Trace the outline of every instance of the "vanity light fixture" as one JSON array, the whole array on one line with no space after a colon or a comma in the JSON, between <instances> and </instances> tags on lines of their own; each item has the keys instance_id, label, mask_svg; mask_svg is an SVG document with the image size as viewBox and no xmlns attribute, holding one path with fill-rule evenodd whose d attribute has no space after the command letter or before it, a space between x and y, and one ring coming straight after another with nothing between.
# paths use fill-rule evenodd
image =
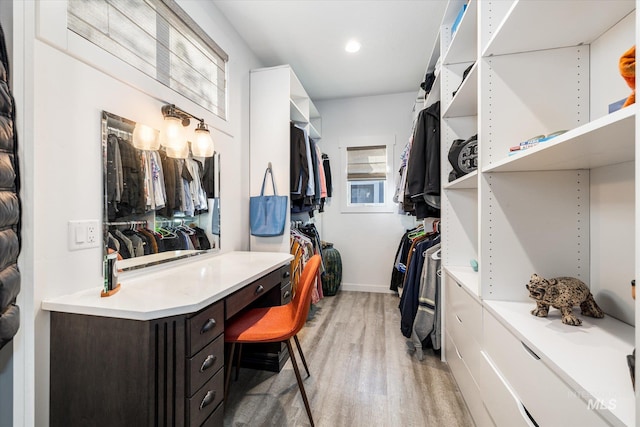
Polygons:
<instances>
[{"instance_id":1,"label":"vanity light fixture","mask_svg":"<svg viewBox=\"0 0 640 427\"><path fill-rule=\"evenodd\" d=\"M190 119L193 118L199 122L191 139L195 141L191 143L191 149L193 156L200 157L211 157L214 153L214 147L210 132L203 119L197 117L179 108L172 104L166 104L161 109L164 119L164 126L162 140L162 144L167 150L167 156L177 158L188 158L189 146L184 128L190 125Z\"/></svg>"},{"instance_id":2,"label":"vanity light fixture","mask_svg":"<svg viewBox=\"0 0 640 427\"><path fill-rule=\"evenodd\" d=\"M202 120L197 126L194 132L195 136L194 140L191 144L191 149L193 156L200 157L212 157L214 153L214 144L210 132L205 123Z\"/></svg>"},{"instance_id":3,"label":"vanity light fixture","mask_svg":"<svg viewBox=\"0 0 640 427\"><path fill-rule=\"evenodd\" d=\"M145 150L158 150L160 147L160 143L158 135L158 131L146 125L137 122L133 131L132 138L132 142L134 147L138 149Z\"/></svg>"},{"instance_id":4,"label":"vanity light fixture","mask_svg":"<svg viewBox=\"0 0 640 427\"><path fill-rule=\"evenodd\" d=\"M161 144L165 147L180 150L187 144L186 137L182 118L175 113L173 106L168 106L166 113L164 106L162 110L164 117L164 122L161 134Z\"/></svg>"}]
</instances>

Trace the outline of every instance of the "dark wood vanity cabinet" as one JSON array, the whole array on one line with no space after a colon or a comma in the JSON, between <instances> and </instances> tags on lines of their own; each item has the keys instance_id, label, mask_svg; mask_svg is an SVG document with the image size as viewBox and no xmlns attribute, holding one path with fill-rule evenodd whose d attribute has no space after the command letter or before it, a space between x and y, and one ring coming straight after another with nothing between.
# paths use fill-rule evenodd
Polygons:
<instances>
[{"instance_id":1,"label":"dark wood vanity cabinet","mask_svg":"<svg viewBox=\"0 0 640 427\"><path fill-rule=\"evenodd\" d=\"M192 317L184 315L149 321L143 321L51 312L51 347L50 426L78 426L199 426L218 409L222 412L223 383L224 371L223 303L219 302ZM210 320L214 320L219 326L200 334Z\"/></svg>"},{"instance_id":2,"label":"dark wood vanity cabinet","mask_svg":"<svg viewBox=\"0 0 640 427\"><path fill-rule=\"evenodd\" d=\"M51 311L50 386L50 426L55 427L84 426L162 426L221 426L223 421L224 371L224 321L249 305L258 303L261 297L272 298L276 295L280 304L284 285L288 284L288 265L268 274L223 299L195 313L145 321Z\"/></svg>"}]
</instances>

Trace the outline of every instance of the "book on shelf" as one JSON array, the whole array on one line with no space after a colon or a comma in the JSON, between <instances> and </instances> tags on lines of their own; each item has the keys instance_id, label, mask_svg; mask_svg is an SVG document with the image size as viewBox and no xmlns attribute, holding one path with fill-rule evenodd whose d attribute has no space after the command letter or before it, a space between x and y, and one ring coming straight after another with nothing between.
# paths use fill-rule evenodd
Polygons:
<instances>
[{"instance_id":1,"label":"book on shelf","mask_svg":"<svg viewBox=\"0 0 640 427\"><path fill-rule=\"evenodd\" d=\"M557 131L545 136L546 135L539 135L522 142L515 146L511 146L509 150L510 151L509 155L531 148L539 144L550 140L566 132L566 130L560 130L562 131Z\"/></svg>"}]
</instances>

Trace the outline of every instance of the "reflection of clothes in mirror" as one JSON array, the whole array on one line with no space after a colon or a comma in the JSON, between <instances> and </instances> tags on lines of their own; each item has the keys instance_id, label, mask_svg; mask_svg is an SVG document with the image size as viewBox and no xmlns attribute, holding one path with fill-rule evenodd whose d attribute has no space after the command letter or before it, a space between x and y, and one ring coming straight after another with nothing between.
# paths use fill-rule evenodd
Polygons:
<instances>
[{"instance_id":1,"label":"reflection of clothes in mirror","mask_svg":"<svg viewBox=\"0 0 640 427\"><path fill-rule=\"evenodd\" d=\"M192 217L208 210L207 191L203 182L205 178L205 168L201 162L195 159L177 159L169 158L164 151L146 151L137 149L127 140L110 134L107 139L106 189L107 205L107 217L109 221L153 211L167 217L172 217L177 213ZM211 165L206 171L210 175L207 179L209 189L213 190L213 174Z\"/></svg>"},{"instance_id":2,"label":"reflection of clothes in mirror","mask_svg":"<svg viewBox=\"0 0 640 427\"><path fill-rule=\"evenodd\" d=\"M215 235L220 235L220 198L213 198L212 201L211 213L212 220L211 229L211 233Z\"/></svg>"},{"instance_id":3,"label":"reflection of clothes in mirror","mask_svg":"<svg viewBox=\"0 0 640 427\"><path fill-rule=\"evenodd\" d=\"M109 231L107 239L108 247L116 251L125 259L163 252L179 250L207 250L213 248L204 229L192 225L188 227L179 226L175 228L169 228L165 230L169 232L165 234L143 228L120 230L112 226Z\"/></svg>"},{"instance_id":4,"label":"reflection of clothes in mirror","mask_svg":"<svg viewBox=\"0 0 640 427\"><path fill-rule=\"evenodd\" d=\"M143 177L140 173L140 166L139 157L134 147L127 141L118 137L119 149L123 173L123 191L121 197L121 201L116 210L117 216L121 217L130 215L137 212L142 212L140 191L141 191Z\"/></svg>"},{"instance_id":5,"label":"reflection of clothes in mirror","mask_svg":"<svg viewBox=\"0 0 640 427\"><path fill-rule=\"evenodd\" d=\"M205 158L203 175L202 180L202 184L203 188L206 193L206 197L210 199L216 197L215 184L215 168L214 157L208 157L210 158ZM218 232L213 234L219 234Z\"/></svg>"},{"instance_id":6,"label":"reflection of clothes in mirror","mask_svg":"<svg viewBox=\"0 0 640 427\"><path fill-rule=\"evenodd\" d=\"M165 207L159 211L160 214L167 217L171 217L174 211L179 206L179 202L177 200L177 194L176 190L177 186L177 179L176 175L177 163L177 159L169 158L164 150L159 152L164 175L165 191L166 196Z\"/></svg>"}]
</instances>

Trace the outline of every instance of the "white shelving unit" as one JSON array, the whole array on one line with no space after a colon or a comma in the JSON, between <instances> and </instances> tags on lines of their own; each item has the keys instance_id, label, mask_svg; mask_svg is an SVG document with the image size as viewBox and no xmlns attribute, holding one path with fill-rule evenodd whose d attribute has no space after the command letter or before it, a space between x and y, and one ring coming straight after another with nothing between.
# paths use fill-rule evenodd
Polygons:
<instances>
[{"instance_id":1,"label":"white shelving unit","mask_svg":"<svg viewBox=\"0 0 640 427\"><path fill-rule=\"evenodd\" d=\"M296 75L289 65L251 70L250 113L251 117L250 132L250 195L260 194L265 168L271 162L279 195L289 195L290 183L290 121L304 128L315 141L321 138L321 119L318 111ZM289 232L290 222L288 213L284 234L280 236L268 237L250 236L250 246L252 251L290 252Z\"/></svg>"},{"instance_id":2,"label":"white shelving unit","mask_svg":"<svg viewBox=\"0 0 640 427\"><path fill-rule=\"evenodd\" d=\"M591 169L626 162L634 158L635 148L635 117L638 109L635 104L571 130L546 142L503 159L484 168L483 172L537 171L548 170Z\"/></svg>"},{"instance_id":3,"label":"white shelving unit","mask_svg":"<svg viewBox=\"0 0 640 427\"><path fill-rule=\"evenodd\" d=\"M518 426L546 425L637 426L638 399L633 390L626 359L640 339L635 327L637 303L631 299L629 282L639 274L640 223L637 148L638 107L634 105L606 115L606 106L626 97L631 92L619 75L617 59L637 41L636 1L575 0L539 1L508 1L470 0L455 35L450 29L464 2L450 0L441 28L437 53L444 52L438 85L441 112L443 284L445 307L443 318L444 353L477 425ZM563 325L558 310L552 307L547 318L534 317L530 312L535 306L525 286L533 272L545 277L574 276L585 282L606 314L605 319L593 319L573 312L584 321L581 326ZM454 139L466 139L478 133L479 170L449 183L448 149ZM532 148L511 154L509 148L536 135L547 135L562 129L566 132ZM471 270L470 260L478 260L479 272ZM468 75L461 84L463 71L473 64Z\"/></svg>"}]
</instances>

